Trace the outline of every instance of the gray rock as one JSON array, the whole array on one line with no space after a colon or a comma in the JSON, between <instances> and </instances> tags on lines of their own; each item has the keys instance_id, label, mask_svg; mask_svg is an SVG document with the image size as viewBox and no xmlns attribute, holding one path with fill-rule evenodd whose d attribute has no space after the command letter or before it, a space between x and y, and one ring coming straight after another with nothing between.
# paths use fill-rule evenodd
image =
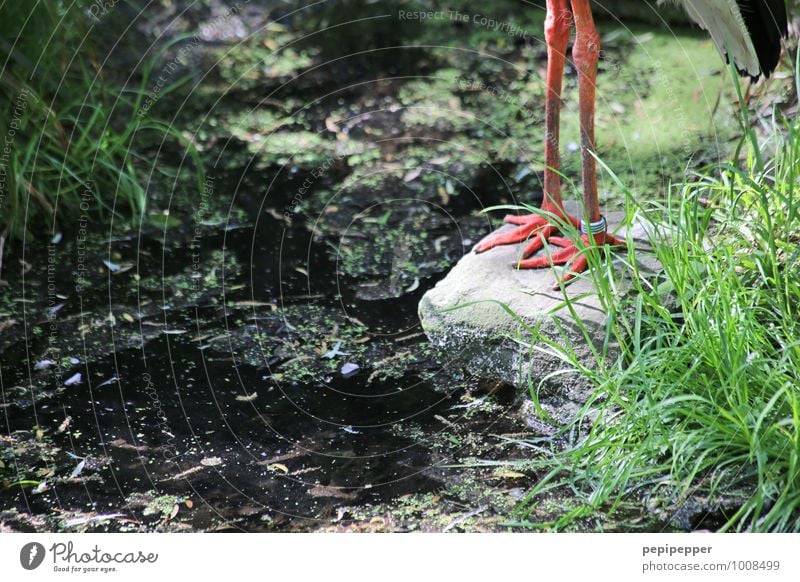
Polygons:
<instances>
[{"instance_id":1,"label":"gray rock","mask_svg":"<svg viewBox=\"0 0 800 582\"><path fill-rule=\"evenodd\" d=\"M582 364L589 367L597 365L591 346L600 351L605 339L607 316L589 278L579 279L566 287L566 292L552 290L557 278L551 269L519 270L512 267L519 257L522 244L495 248L482 254L471 252L463 257L450 273L423 297L419 305L420 320L431 344L439 350L445 366L460 366L481 377L505 381L525 390L531 387L537 390L545 408L558 421L566 421L588 397L590 388L583 377L573 372L554 349L543 338L563 346L568 339ZM644 257L640 257L640 270L654 276L661 266L645 249ZM646 247L652 228L638 226L630 232L638 247ZM621 221L622 213L607 214L611 233ZM590 341L586 340L576 321L576 317L582 321ZM536 343L529 328L537 329L542 338ZM610 344L610 356L614 357L616 346ZM621 262L617 258L614 263L621 273ZM502 229L515 228L505 224Z\"/></svg>"}]
</instances>

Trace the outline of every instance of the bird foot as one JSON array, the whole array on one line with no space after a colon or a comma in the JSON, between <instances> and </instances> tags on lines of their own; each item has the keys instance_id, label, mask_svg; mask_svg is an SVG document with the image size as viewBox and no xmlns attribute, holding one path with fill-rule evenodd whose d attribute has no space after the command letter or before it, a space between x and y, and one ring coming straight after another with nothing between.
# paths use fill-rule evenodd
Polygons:
<instances>
[{"instance_id":1,"label":"bird foot","mask_svg":"<svg viewBox=\"0 0 800 582\"><path fill-rule=\"evenodd\" d=\"M512 265L519 269L531 269L544 268L556 265L564 265L571 262L569 271L564 274L553 289L558 290L562 284L566 284L572 280L579 274L585 271L588 266L589 253L596 252L602 247L615 247L624 246L624 241L603 232L592 235L594 240L590 240L589 235L581 234L582 245L578 245L575 241L562 237L550 237L548 243L561 248L550 255L521 260Z\"/></svg>"},{"instance_id":2,"label":"bird foot","mask_svg":"<svg viewBox=\"0 0 800 582\"><path fill-rule=\"evenodd\" d=\"M522 253L522 258L526 259L543 248L546 242L550 241L553 235L557 233L560 227L552 220L542 215L528 214L530 215L507 215L504 219L505 223L516 225L518 227L513 230L492 235L477 245L474 249L476 253L482 253L498 246L515 244L525 241L530 241ZM550 210L556 219L560 218L563 223L570 223L578 229L581 225L579 220L565 213Z\"/></svg>"}]
</instances>

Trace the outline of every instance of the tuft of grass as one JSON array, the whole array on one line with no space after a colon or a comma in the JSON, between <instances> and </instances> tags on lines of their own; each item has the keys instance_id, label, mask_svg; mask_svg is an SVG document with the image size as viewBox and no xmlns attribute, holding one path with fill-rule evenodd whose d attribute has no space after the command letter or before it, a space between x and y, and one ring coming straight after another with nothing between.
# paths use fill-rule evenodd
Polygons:
<instances>
[{"instance_id":1,"label":"tuft of grass","mask_svg":"<svg viewBox=\"0 0 800 582\"><path fill-rule=\"evenodd\" d=\"M560 529L582 519L612 513L635 498L667 516L693 497L735 509L722 511L722 531L800 531L800 198L800 120L774 122L773 143L761 149L755 135L747 130L737 151L747 158L741 167L726 164L691 182L673 187L666 202L638 203L627 190L628 228L636 218L650 223L658 235L652 251L664 267L662 277L654 283L645 279L637 270L637 250L629 240L623 269L633 282L631 291L620 301L621 280L615 270L595 256L589 273L609 315L608 340L618 341L622 355L613 362L600 353L593 367L580 365L566 335L559 344L534 335L533 342L559 355L569 369L585 375L596 389L575 420L555 437L569 439L569 445L533 463L546 474L517 510L523 525ZM553 488L567 488L576 494L576 505L555 522L540 525L529 521L534 506ZM619 188L626 187L611 173Z\"/></svg>"},{"instance_id":2,"label":"tuft of grass","mask_svg":"<svg viewBox=\"0 0 800 582\"><path fill-rule=\"evenodd\" d=\"M142 105L151 86L150 75L154 61L163 54L163 50L143 64L135 87L125 87L110 73L115 67L102 50L127 41L122 33L127 25L123 9L113 10L100 21L91 16L93 3L80 0L73 2L4 3L0 9L0 93L10 105L0 115L0 132L5 138L0 166L0 238L37 234L75 225L80 215L108 218L113 215L130 219L134 225L142 218L147 205L149 176L153 162L147 151L161 139L171 138L186 148L201 175L200 157L186 138L176 129L149 115ZM177 79L160 90L162 97L185 81ZM198 187L202 188L203 177L198 176Z\"/></svg>"}]
</instances>

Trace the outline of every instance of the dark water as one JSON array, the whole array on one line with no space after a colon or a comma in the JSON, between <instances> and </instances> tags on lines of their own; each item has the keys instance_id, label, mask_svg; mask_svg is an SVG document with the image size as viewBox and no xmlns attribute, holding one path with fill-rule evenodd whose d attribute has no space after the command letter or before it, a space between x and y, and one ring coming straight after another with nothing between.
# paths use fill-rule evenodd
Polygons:
<instances>
[{"instance_id":1,"label":"dark water","mask_svg":"<svg viewBox=\"0 0 800 582\"><path fill-rule=\"evenodd\" d=\"M300 176L282 183L279 200L232 194L241 174L233 173L214 184L255 220L226 222L203 229L198 239L190 221L169 231L94 241L91 251L93 286L79 294L71 290L72 274L67 260L75 252L71 242L61 243L62 258L55 280L63 304L47 328L42 249L26 248L26 259L34 265L27 277L26 334L6 338L2 358L6 432L28 443L28 450L4 452L3 460L23 477L48 484L36 493L32 486L11 488L1 493L3 508L64 519L121 512L124 519L110 522L110 529L163 525L174 506L171 500L153 516L152 500L174 494L179 513L169 518L198 529L229 528L248 530L301 529L343 518L343 506L368 507L406 495L437 491L456 470L446 466L462 452L463 444L444 435L452 424L476 433L501 429L492 415L464 417L458 398L478 384L456 367L443 366L427 348L416 313L419 298L467 248L462 239L477 229L466 208L462 209L463 224L432 221L432 232L439 228L441 260L436 269L403 281L394 297L360 299L361 284L393 276L378 263L385 258L363 255L378 265L363 278L343 273L332 243L343 245L334 232L319 237L308 228L308 219L296 215L290 224L264 209L286 205ZM26 436L39 426L50 450L37 459ZM108 256L131 271L110 275L97 265ZM319 341L330 351L341 344L333 366L326 367ZM405 204L392 219L398 230L413 213ZM353 360L361 369L345 377L339 367ZM39 371L35 364L49 358L60 363ZM304 363L300 373L285 373L294 360ZM401 364L391 364L401 350L410 354ZM388 364L396 366L392 375L379 374ZM368 346L352 358L346 354L359 346ZM82 381L64 386L78 372ZM32 331L37 321L46 333ZM355 244L372 243L366 236Z\"/></svg>"},{"instance_id":2,"label":"dark water","mask_svg":"<svg viewBox=\"0 0 800 582\"><path fill-rule=\"evenodd\" d=\"M124 380L94 390L85 384L67 392L55 403L37 407L40 426L57 426L70 415L72 438L59 444L81 456L108 457L108 467L100 470L102 481L86 483L86 487L59 487L50 494L29 497L34 509L57 502L71 508L88 510L119 509L131 492L151 489L185 495L207 503L208 512L233 513L248 505L281 514L314 518L325 504L306 495L304 490L315 484L356 489L361 500L377 500L401 491L423 491L435 487L437 482L424 474L432 462L428 452L411 440L391 434L391 425L419 414L426 418L448 406L448 399L410 378L401 384L373 386L371 390L384 393L379 398L360 389L357 377L327 385L276 385L263 370L222 361L218 358L200 359L194 346L162 339L149 344L147 364L136 351L124 352L87 366L95 376L111 372ZM164 481L215 456L223 463L176 481ZM266 467L271 459L301 475L280 477ZM258 391L260 397L252 403L236 401L237 396ZM11 429L23 428L30 420L21 415ZM341 494L354 495L343 488Z\"/></svg>"}]
</instances>

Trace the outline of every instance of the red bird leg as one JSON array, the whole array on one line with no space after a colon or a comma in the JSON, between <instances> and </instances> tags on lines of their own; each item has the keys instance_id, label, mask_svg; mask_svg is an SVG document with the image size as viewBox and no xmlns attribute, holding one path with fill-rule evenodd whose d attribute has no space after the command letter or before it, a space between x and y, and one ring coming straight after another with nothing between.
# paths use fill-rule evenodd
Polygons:
<instances>
[{"instance_id":1,"label":"red bird leg","mask_svg":"<svg viewBox=\"0 0 800 582\"><path fill-rule=\"evenodd\" d=\"M576 38L573 47L573 59L578 72L581 137L583 189L586 218L582 226L583 250L576 243L567 239L552 237L550 242L563 248L549 257L543 256L518 262L518 268L539 268L572 262L569 272L563 277L562 282L566 283L588 267L588 252L592 252L599 246L618 246L624 244L621 240L607 234L607 227L600 210L597 187L596 161L593 155L595 148L595 109L597 66L600 52L600 36L595 26L590 7L589 0L571 0L576 32ZM590 234L593 238L590 244Z\"/></svg>"},{"instance_id":2,"label":"red bird leg","mask_svg":"<svg viewBox=\"0 0 800 582\"><path fill-rule=\"evenodd\" d=\"M545 36L548 52L545 129L545 155L544 192L542 210L552 214L563 222L571 222L576 228L580 224L577 219L566 214L563 208L560 177L559 136L560 111L564 69L567 49L571 29L572 17L567 5L568 0L547 0L547 14L545 24ZM558 226L554 221L539 215L507 215L503 221L519 227L508 232L491 236L475 247L475 251L480 253L501 245L515 244L530 239L532 239L523 252L523 257L528 257L542 248L545 241L558 231Z\"/></svg>"}]
</instances>

